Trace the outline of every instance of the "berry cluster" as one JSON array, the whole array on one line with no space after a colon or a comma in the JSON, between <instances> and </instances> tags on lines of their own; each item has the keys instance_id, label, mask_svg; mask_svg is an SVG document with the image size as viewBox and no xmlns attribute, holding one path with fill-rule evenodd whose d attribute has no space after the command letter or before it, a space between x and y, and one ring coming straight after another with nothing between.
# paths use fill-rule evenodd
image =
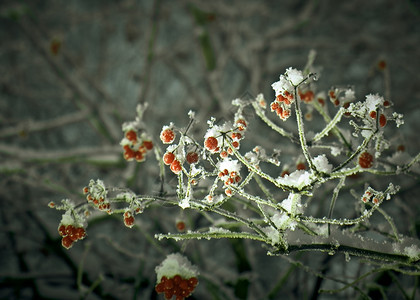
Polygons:
<instances>
[{"instance_id":1,"label":"berry cluster","mask_svg":"<svg viewBox=\"0 0 420 300\"><path fill-rule=\"evenodd\" d=\"M221 126L214 126L208 130L205 136L204 145L205 149L212 153L219 153L222 158L226 158L233 153L233 150L229 144L230 143L234 149L239 149L240 145L240 141L244 138L244 133L248 125L246 121L243 117L240 116L235 118L235 124L233 127L230 123L226 123ZM227 143L226 139L229 141Z\"/></svg>"},{"instance_id":2,"label":"berry cluster","mask_svg":"<svg viewBox=\"0 0 420 300\"><path fill-rule=\"evenodd\" d=\"M288 119L291 113L291 111L290 107L294 100L294 95L287 91L285 91L281 94L277 95L275 100L271 103L270 107L272 112L276 112L277 115L284 121Z\"/></svg>"},{"instance_id":3,"label":"berry cluster","mask_svg":"<svg viewBox=\"0 0 420 300\"><path fill-rule=\"evenodd\" d=\"M164 293L165 299L169 300L175 295L177 300L182 300L191 295L198 283L198 279L196 277L192 277L188 279L183 278L179 275L175 275L174 277L170 278L163 276L160 281L156 286L155 289L157 293Z\"/></svg>"},{"instance_id":4,"label":"berry cluster","mask_svg":"<svg viewBox=\"0 0 420 300\"><path fill-rule=\"evenodd\" d=\"M352 88L344 87L334 87L329 90L328 95L331 102L336 106L342 106L347 109L351 102L352 102L356 99L354 90Z\"/></svg>"},{"instance_id":5,"label":"berry cluster","mask_svg":"<svg viewBox=\"0 0 420 300\"><path fill-rule=\"evenodd\" d=\"M61 224L58 228L59 233L62 238L62 246L68 249L72 247L73 243L86 237L86 233L84 228L81 226L76 227L70 224L69 225L65 225Z\"/></svg>"},{"instance_id":6,"label":"berry cluster","mask_svg":"<svg viewBox=\"0 0 420 300\"><path fill-rule=\"evenodd\" d=\"M314 97L314 92L311 90L307 90L306 92L302 92L300 89L299 92L300 99L306 103L309 103L313 101Z\"/></svg>"},{"instance_id":7,"label":"berry cluster","mask_svg":"<svg viewBox=\"0 0 420 300\"><path fill-rule=\"evenodd\" d=\"M146 157L147 152L153 149L153 143L144 133L139 137L136 131L132 129L125 132L125 138L120 142L123 147L124 151L124 158L128 161L136 160L137 162L141 162L145 160L145 155Z\"/></svg>"},{"instance_id":8,"label":"berry cluster","mask_svg":"<svg viewBox=\"0 0 420 300\"><path fill-rule=\"evenodd\" d=\"M105 211L110 214L111 212L111 207L110 203L106 200L106 192L102 191L98 193L97 188L97 187L91 185L90 187L85 187L83 188L83 192L86 196L86 198L88 202L93 204L97 209L101 211Z\"/></svg>"},{"instance_id":9,"label":"berry cluster","mask_svg":"<svg viewBox=\"0 0 420 300\"><path fill-rule=\"evenodd\" d=\"M224 183L225 189L225 193L227 196L231 196L233 194L232 189L229 188L229 186L238 184L242 179L239 174L240 167L240 163L236 160L235 160L226 159L221 162L220 161L219 168L220 172L218 174L219 179L223 181Z\"/></svg>"}]
</instances>

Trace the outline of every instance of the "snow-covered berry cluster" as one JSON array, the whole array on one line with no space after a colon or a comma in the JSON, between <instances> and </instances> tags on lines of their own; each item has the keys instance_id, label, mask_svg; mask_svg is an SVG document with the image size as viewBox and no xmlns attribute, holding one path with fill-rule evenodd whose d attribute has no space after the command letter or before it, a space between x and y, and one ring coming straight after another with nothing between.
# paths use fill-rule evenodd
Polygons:
<instances>
[{"instance_id":1,"label":"snow-covered berry cluster","mask_svg":"<svg viewBox=\"0 0 420 300\"><path fill-rule=\"evenodd\" d=\"M138 105L137 110L138 115L134 121L123 123L122 128L124 133L124 137L120 143L124 150L123 154L124 158L128 161L136 160L138 162L143 162L146 158L146 154L153 149L153 143L151 138L144 129L144 125L142 121L142 115L147 106L145 105Z\"/></svg>"},{"instance_id":2,"label":"snow-covered berry cluster","mask_svg":"<svg viewBox=\"0 0 420 300\"><path fill-rule=\"evenodd\" d=\"M62 238L62 246L67 249L71 248L74 242L84 239L86 236L86 232L83 226L78 226L70 224L68 225L60 224L58 228L59 233Z\"/></svg>"},{"instance_id":3,"label":"snow-covered berry cluster","mask_svg":"<svg viewBox=\"0 0 420 300\"><path fill-rule=\"evenodd\" d=\"M193 266L187 258L177 253L168 255L166 259L155 269L157 276L157 283L155 287L156 292L164 294L166 300L168 300L175 296L177 300L182 300L191 295L198 284L198 278L197 280L198 272L197 267Z\"/></svg>"},{"instance_id":4,"label":"snow-covered berry cluster","mask_svg":"<svg viewBox=\"0 0 420 300\"><path fill-rule=\"evenodd\" d=\"M107 198L107 194L108 192L103 182L103 181L98 179L97 181L91 180L90 181L89 185L83 188L83 192L86 196L87 201L93 204L97 209L111 213L111 207L110 203Z\"/></svg>"},{"instance_id":5,"label":"snow-covered berry cluster","mask_svg":"<svg viewBox=\"0 0 420 300\"><path fill-rule=\"evenodd\" d=\"M214 125L212 121L208 121L210 126L206 133L204 137L204 148L211 153L219 153L221 158L225 158L232 154L234 149L240 149L240 141L244 138L244 134L247 128L248 124L245 118L240 115L235 115L234 125L230 122L226 122L221 125Z\"/></svg>"},{"instance_id":6,"label":"snow-covered berry cluster","mask_svg":"<svg viewBox=\"0 0 420 300\"><path fill-rule=\"evenodd\" d=\"M237 160L232 160L228 158L225 158L218 163L219 172L218 175L219 179L224 183L225 193L228 196L232 196L233 192L231 188L232 186L236 186L242 179L240 175L240 171L241 165L239 161Z\"/></svg>"},{"instance_id":7,"label":"snow-covered berry cluster","mask_svg":"<svg viewBox=\"0 0 420 300\"><path fill-rule=\"evenodd\" d=\"M272 84L272 87L275 91L275 99L270 105L271 111L275 112L283 121L287 120L291 114L291 105L295 100L294 89L304 81L305 77L302 72L296 69L292 68L288 68L284 74L280 75L279 79L280 80Z\"/></svg>"}]
</instances>

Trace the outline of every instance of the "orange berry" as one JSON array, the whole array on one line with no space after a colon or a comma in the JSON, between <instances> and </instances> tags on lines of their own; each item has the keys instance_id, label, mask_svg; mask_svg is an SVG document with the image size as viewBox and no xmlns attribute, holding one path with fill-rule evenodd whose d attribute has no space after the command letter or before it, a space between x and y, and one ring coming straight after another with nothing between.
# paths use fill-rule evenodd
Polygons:
<instances>
[{"instance_id":1,"label":"orange berry","mask_svg":"<svg viewBox=\"0 0 420 300\"><path fill-rule=\"evenodd\" d=\"M175 138L175 134L173 130L169 128L163 129L160 135L160 137L161 141L165 144L168 144L173 142Z\"/></svg>"},{"instance_id":2,"label":"orange berry","mask_svg":"<svg viewBox=\"0 0 420 300\"><path fill-rule=\"evenodd\" d=\"M83 190L84 195L85 194L89 193L89 188L88 187L84 187Z\"/></svg>"},{"instance_id":3,"label":"orange berry","mask_svg":"<svg viewBox=\"0 0 420 300\"><path fill-rule=\"evenodd\" d=\"M233 132L231 135L232 139L238 139L238 140L242 138L242 137L241 133Z\"/></svg>"},{"instance_id":4,"label":"orange berry","mask_svg":"<svg viewBox=\"0 0 420 300\"><path fill-rule=\"evenodd\" d=\"M373 157L370 153L366 152L364 152L360 154L359 159L359 165L363 168L370 168L373 164Z\"/></svg>"},{"instance_id":5,"label":"orange berry","mask_svg":"<svg viewBox=\"0 0 420 300\"><path fill-rule=\"evenodd\" d=\"M225 193L227 196L231 196L232 194L232 190L230 189L225 189Z\"/></svg>"},{"instance_id":6,"label":"orange berry","mask_svg":"<svg viewBox=\"0 0 420 300\"><path fill-rule=\"evenodd\" d=\"M166 165L170 165L175 159L175 157L174 153L170 152L166 152L163 157L163 161Z\"/></svg>"},{"instance_id":7,"label":"orange berry","mask_svg":"<svg viewBox=\"0 0 420 300\"><path fill-rule=\"evenodd\" d=\"M199 159L199 157L197 153L195 152L190 152L186 155L186 159L189 164L197 163Z\"/></svg>"},{"instance_id":8,"label":"orange berry","mask_svg":"<svg viewBox=\"0 0 420 300\"><path fill-rule=\"evenodd\" d=\"M222 158L226 158L228 156L228 152L226 151L221 151L220 154L221 159Z\"/></svg>"},{"instance_id":9,"label":"orange berry","mask_svg":"<svg viewBox=\"0 0 420 300\"><path fill-rule=\"evenodd\" d=\"M239 149L239 145L240 145L238 141L233 141L232 144L233 147L237 149L238 147Z\"/></svg>"},{"instance_id":10,"label":"orange berry","mask_svg":"<svg viewBox=\"0 0 420 300\"><path fill-rule=\"evenodd\" d=\"M324 106L325 104L325 100L321 98L318 98L318 102L322 105L320 106Z\"/></svg>"},{"instance_id":11,"label":"orange berry","mask_svg":"<svg viewBox=\"0 0 420 300\"><path fill-rule=\"evenodd\" d=\"M246 121L243 119L238 119L236 122L239 131L242 131L246 129L247 125Z\"/></svg>"},{"instance_id":12,"label":"orange berry","mask_svg":"<svg viewBox=\"0 0 420 300\"><path fill-rule=\"evenodd\" d=\"M182 167L180 162L177 160L175 160L171 163L170 167L171 171L176 174L178 174L182 171Z\"/></svg>"},{"instance_id":13,"label":"orange berry","mask_svg":"<svg viewBox=\"0 0 420 300\"><path fill-rule=\"evenodd\" d=\"M278 102L272 102L270 106L271 107L271 111L276 111L279 107L279 106Z\"/></svg>"},{"instance_id":14,"label":"orange berry","mask_svg":"<svg viewBox=\"0 0 420 300\"><path fill-rule=\"evenodd\" d=\"M209 151L213 151L216 150L217 146L218 146L218 142L216 138L211 136L209 137L205 140L204 145Z\"/></svg>"},{"instance_id":15,"label":"orange berry","mask_svg":"<svg viewBox=\"0 0 420 300\"><path fill-rule=\"evenodd\" d=\"M300 94L301 99L306 103L308 103L312 101L314 97L314 93L310 90L303 94Z\"/></svg>"}]
</instances>

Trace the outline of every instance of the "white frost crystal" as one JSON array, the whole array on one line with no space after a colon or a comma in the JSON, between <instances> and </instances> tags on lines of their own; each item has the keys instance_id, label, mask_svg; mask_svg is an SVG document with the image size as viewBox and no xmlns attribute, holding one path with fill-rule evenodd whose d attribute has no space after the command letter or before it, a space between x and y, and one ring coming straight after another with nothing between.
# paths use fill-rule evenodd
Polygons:
<instances>
[{"instance_id":1,"label":"white frost crystal","mask_svg":"<svg viewBox=\"0 0 420 300\"><path fill-rule=\"evenodd\" d=\"M299 189L303 188L305 186L310 184L311 183L310 174L308 171L301 170L297 170L288 175L287 174L283 177L278 177L276 181L280 184L289 186L293 186Z\"/></svg>"},{"instance_id":2,"label":"white frost crystal","mask_svg":"<svg viewBox=\"0 0 420 300\"><path fill-rule=\"evenodd\" d=\"M313 162L318 170L322 172L329 173L332 171L332 167L334 167L330 164L329 163L327 158L324 153L323 155L319 155L313 159Z\"/></svg>"}]
</instances>

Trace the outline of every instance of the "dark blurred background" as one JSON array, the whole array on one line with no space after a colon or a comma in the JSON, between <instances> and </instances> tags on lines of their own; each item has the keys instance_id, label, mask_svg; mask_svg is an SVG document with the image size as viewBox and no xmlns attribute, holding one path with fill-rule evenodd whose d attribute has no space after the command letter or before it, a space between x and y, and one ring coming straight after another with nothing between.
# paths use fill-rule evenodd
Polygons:
<instances>
[{"instance_id":1,"label":"dark blurred background","mask_svg":"<svg viewBox=\"0 0 420 300\"><path fill-rule=\"evenodd\" d=\"M261 299L280 282L281 289L273 291L271 299L307 299L311 298L336 299L337 295L317 294L320 283L314 274L295 268L283 259L264 256L266 251L256 244L249 248L247 264L241 264L239 249L245 249L227 241L206 241L182 243L160 243L152 239L156 232L174 231L176 218L184 218L179 208L168 208L164 216L159 208L142 213L136 229L125 228L119 218L97 215L88 228L88 238L66 251L61 247L57 229L61 214L47 207L48 202L69 198L77 202L83 201L82 188L92 179L100 178L108 185L130 188L141 195L159 191L158 169L152 155L142 164L124 162L119 144L122 137L121 123L134 119L136 103L150 103L145 120L151 133L157 136L162 126L172 121L182 127L188 123L187 112L194 109L202 123L212 115L225 120L232 114L231 99L244 96L249 97L263 92L269 102L274 95L271 85L287 67L303 68L311 49L318 51L315 65L322 66L318 86L320 90L336 85L354 85L358 100L368 93L379 93L392 100L396 111L404 114L405 123L395 139L411 156L419 152L420 8L419 1L370 0L337 1L331 0L237 1L101 0L55 1L51 0L15 1L1 0L0 6L0 299L76 299L83 295L88 299L156 299L154 269L170 252L191 250L192 261L200 267L204 278L194 295L195 299ZM323 272L333 259L319 256L312 267ZM414 218L418 215L419 207L400 208L401 215ZM246 295L236 291L244 277L250 286ZM354 296L354 289L339 296L345 298ZM418 200L413 188L408 194ZM350 263L344 269L361 267ZM260 144L270 145L270 141L258 140ZM386 62L385 70L380 68L379 62ZM412 286L414 278L403 282ZM293 275L282 277L288 269Z\"/></svg>"}]
</instances>

